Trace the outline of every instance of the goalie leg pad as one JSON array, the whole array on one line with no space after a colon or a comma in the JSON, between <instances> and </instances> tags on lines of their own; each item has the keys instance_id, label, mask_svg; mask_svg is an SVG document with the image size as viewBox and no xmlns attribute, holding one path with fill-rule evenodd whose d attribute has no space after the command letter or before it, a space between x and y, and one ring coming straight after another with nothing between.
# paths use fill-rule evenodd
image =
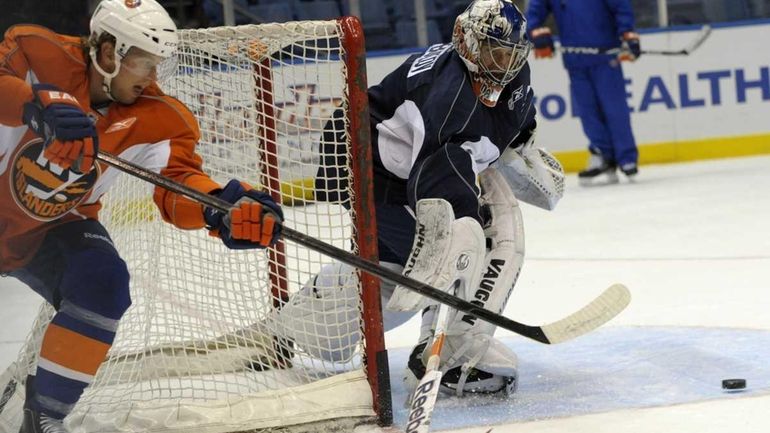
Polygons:
<instances>
[{"instance_id":1,"label":"goalie leg pad","mask_svg":"<svg viewBox=\"0 0 770 433\"><path fill-rule=\"evenodd\" d=\"M337 336L342 335L342 330L358 329L360 326L358 318L359 305L358 290L358 278L355 269L347 265L336 263L324 266L320 272L309 280L302 289L292 295L287 304L283 306L278 314L279 328L286 333L284 336L293 340L296 346L308 353L312 357L333 362L345 362L353 356L354 343L343 346Z\"/></svg>"},{"instance_id":2,"label":"goalie leg pad","mask_svg":"<svg viewBox=\"0 0 770 433\"><path fill-rule=\"evenodd\" d=\"M475 285L470 285L462 296L471 303L499 314L504 310L523 264L524 252L524 235L521 215L518 203L502 175L493 168L487 168L479 178L482 189L482 205L487 215L484 233L490 249L485 256L481 277ZM455 310L448 313L447 338L441 354L441 369L451 378L455 378L454 392L460 395L464 392L478 392L503 391L510 392L515 391L517 362L516 355L492 337L497 327L470 315ZM434 310L428 310L423 316L423 325L420 342L426 342L430 336L429 329L433 321ZM477 383L474 388L466 386L469 380ZM480 374L474 370L485 372Z\"/></svg>"},{"instance_id":3,"label":"goalie leg pad","mask_svg":"<svg viewBox=\"0 0 770 433\"><path fill-rule=\"evenodd\" d=\"M404 275L439 289L450 290L459 282L463 287L476 287L480 278L485 248L484 234L481 227L474 219L466 217L455 220L451 205L443 199L423 199L418 202L416 210L417 218L415 240L402 275ZM393 311L418 311L436 302L401 286L396 286L395 292L388 302L386 308Z\"/></svg>"},{"instance_id":4,"label":"goalie leg pad","mask_svg":"<svg viewBox=\"0 0 770 433\"><path fill-rule=\"evenodd\" d=\"M482 187L482 205L488 215L484 232L490 248L485 256L483 272L479 284L470 287L471 292L467 294L465 300L499 314L503 311L511 294L523 264L524 254L524 232L521 214L517 201L501 174L491 167L480 175L480 183ZM464 313L460 313L450 319L447 335L467 335L472 338L477 335L493 335L495 326Z\"/></svg>"},{"instance_id":5,"label":"goalie leg pad","mask_svg":"<svg viewBox=\"0 0 770 433\"><path fill-rule=\"evenodd\" d=\"M292 295L289 301L277 314L277 319L284 338L292 340L296 346L315 358L336 362L346 362L352 358L355 346L360 337L359 333L349 331L360 329L359 317L360 313L359 273L354 267L341 263L334 263L323 267L319 273L313 277L296 293ZM383 317L385 330L393 329L413 317L414 312L384 312ZM394 291L395 285L386 281L381 281L381 291L383 298ZM397 272L403 269L400 265L382 262L381 266Z\"/></svg>"}]
</instances>

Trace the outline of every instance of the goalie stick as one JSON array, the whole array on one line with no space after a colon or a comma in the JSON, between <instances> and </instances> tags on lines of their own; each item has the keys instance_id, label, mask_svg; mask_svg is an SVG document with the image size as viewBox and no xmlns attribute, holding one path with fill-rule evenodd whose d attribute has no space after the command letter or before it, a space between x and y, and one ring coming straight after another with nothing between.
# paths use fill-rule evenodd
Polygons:
<instances>
[{"instance_id":1,"label":"goalie stick","mask_svg":"<svg viewBox=\"0 0 770 433\"><path fill-rule=\"evenodd\" d=\"M641 50L641 54L650 55L689 55L703 44L710 34L712 29L709 25L705 25L691 42L684 48L677 50L665 50L645 49ZM586 47L560 46L558 50L565 53L574 54L605 55L616 55L622 52L621 48L604 49L595 47Z\"/></svg>"},{"instance_id":2,"label":"goalie stick","mask_svg":"<svg viewBox=\"0 0 770 433\"><path fill-rule=\"evenodd\" d=\"M490 311L465 300L405 276L344 250L294 230L284 225L282 229L282 237L314 251L318 252L367 272L370 274L405 287L443 304L520 335L545 344L554 344L573 339L593 330L615 317L630 303L630 292L623 284L614 284L582 309L556 322L540 326L534 326L521 323ZM100 150L97 156L98 160L119 170L155 185L187 197L205 206L227 213L234 206L226 201L191 188L130 162Z\"/></svg>"},{"instance_id":3,"label":"goalie stick","mask_svg":"<svg viewBox=\"0 0 770 433\"><path fill-rule=\"evenodd\" d=\"M425 367L425 373L416 386L409 402L409 413L407 418L406 433L427 433L430 428L431 419L443 375L442 371L439 367L441 354L446 336L445 332L448 325L448 308L440 305L429 307L438 309L438 314L435 314L432 327L434 336L431 346L431 353Z\"/></svg>"}]
</instances>

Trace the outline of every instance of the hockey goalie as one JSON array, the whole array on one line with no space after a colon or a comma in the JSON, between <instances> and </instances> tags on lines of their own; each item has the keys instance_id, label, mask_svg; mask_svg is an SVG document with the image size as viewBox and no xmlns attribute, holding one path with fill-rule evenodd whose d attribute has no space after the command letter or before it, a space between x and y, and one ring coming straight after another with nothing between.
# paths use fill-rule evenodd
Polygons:
<instances>
[{"instance_id":1,"label":"hockey goalie","mask_svg":"<svg viewBox=\"0 0 770 433\"><path fill-rule=\"evenodd\" d=\"M449 292L494 312L503 312L520 271L524 256L524 238L521 214L516 198L544 209L552 210L564 192L564 173L556 158L535 145L536 122L527 56L530 48L524 17L510 0L475 0L456 20L452 44L430 46L424 53L412 56L369 91L374 157L376 211L380 265ZM345 264L327 265L290 299L275 318L297 347L320 359L339 362L352 356L327 337L340 334L328 325L357 326L357 304L337 302L356 299L356 295L343 292L356 289L357 270ZM450 311L446 329L447 340L442 353L442 388L459 396L468 393L513 393L517 384L517 358L513 351L493 337L495 327L464 313ZM427 298L382 281L385 330L393 329L421 310L423 325L406 370L410 379L418 379L425 373L426 346L431 337L436 309ZM337 178L340 138L331 133L345 128L328 128L322 143L322 164L316 181L317 191L331 190L324 179ZM317 198L345 202L346 196L317 196ZM328 326L308 329L308 323Z\"/></svg>"}]
</instances>

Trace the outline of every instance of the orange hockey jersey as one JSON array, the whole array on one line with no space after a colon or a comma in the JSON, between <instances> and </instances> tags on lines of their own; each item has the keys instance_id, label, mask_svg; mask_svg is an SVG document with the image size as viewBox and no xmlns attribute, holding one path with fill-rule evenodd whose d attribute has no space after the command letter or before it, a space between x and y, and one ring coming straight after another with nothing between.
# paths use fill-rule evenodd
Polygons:
<instances>
[{"instance_id":1,"label":"orange hockey jersey","mask_svg":"<svg viewBox=\"0 0 770 433\"><path fill-rule=\"evenodd\" d=\"M181 102L164 94L156 85L149 86L132 106L114 103L101 112L91 109L87 69L88 59L80 38L59 35L41 27L24 25L10 28L0 46L0 272L7 272L22 266L31 259L49 229L61 223L84 218L97 218L101 196L106 193L118 174L116 169L101 165L85 175L61 169L44 159L42 141L21 122L23 104L32 100L31 84L38 83L52 84L73 95L96 121L100 149L136 163L195 189L208 193L220 186L201 170L202 160L194 151L200 134L196 119ZM177 194L156 187L153 197L164 219L182 229L196 229L205 226L201 206Z\"/></svg>"}]
</instances>

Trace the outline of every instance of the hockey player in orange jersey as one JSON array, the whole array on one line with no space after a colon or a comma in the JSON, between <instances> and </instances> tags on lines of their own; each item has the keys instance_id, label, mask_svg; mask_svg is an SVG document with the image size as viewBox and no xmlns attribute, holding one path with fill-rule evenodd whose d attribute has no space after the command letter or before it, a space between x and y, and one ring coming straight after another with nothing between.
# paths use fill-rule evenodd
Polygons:
<instances>
[{"instance_id":1,"label":"hockey player in orange jersey","mask_svg":"<svg viewBox=\"0 0 770 433\"><path fill-rule=\"evenodd\" d=\"M268 195L233 179L223 188L201 170L202 159L194 152L200 134L195 117L181 102L163 94L155 81L173 66L177 43L176 27L164 9L154 0L102 0L91 18L89 38L62 36L39 26L21 25L10 28L0 46L0 273L22 280L58 310L44 336L36 374L28 377L23 432L65 432L62 422L92 379L113 341L119 320L130 304L128 270L103 226L97 220L101 197L119 173L95 160L100 149L120 156L188 186L236 204L229 215L207 209L188 199L157 187L153 198L164 220L182 229L206 228L231 248L263 248L274 243L280 233L281 209Z\"/></svg>"}]
</instances>

